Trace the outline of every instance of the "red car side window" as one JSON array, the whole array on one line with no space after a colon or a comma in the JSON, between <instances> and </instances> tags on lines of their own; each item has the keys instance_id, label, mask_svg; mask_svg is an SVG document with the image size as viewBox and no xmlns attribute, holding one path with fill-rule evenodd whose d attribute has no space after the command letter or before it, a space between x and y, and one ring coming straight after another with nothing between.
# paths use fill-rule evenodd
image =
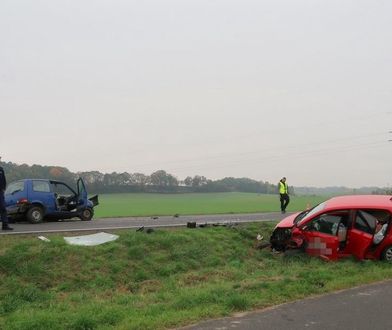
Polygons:
<instances>
[{"instance_id":1,"label":"red car side window","mask_svg":"<svg viewBox=\"0 0 392 330\"><path fill-rule=\"evenodd\" d=\"M331 235L336 236L338 232L339 226L343 226L347 227L348 211L341 211L337 212L326 213L321 215L313 220L310 227L312 231L315 231Z\"/></svg>"},{"instance_id":2,"label":"red car side window","mask_svg":"<svg viewBox=\"0 0 392 330\"><path fill-rule=\"evenodd\" d=\"M378 219L382 217L385 217L385 211L375 210L358 210L357 214L355 219L354 228L363 232L373 235L375 231Z\"/></svg>"}]
</instances>

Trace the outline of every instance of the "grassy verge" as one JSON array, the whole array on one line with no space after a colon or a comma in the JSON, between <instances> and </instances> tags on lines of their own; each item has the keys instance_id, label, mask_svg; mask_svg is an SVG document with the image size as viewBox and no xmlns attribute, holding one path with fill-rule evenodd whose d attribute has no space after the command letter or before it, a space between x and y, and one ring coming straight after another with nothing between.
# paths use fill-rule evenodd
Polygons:
<instances>
[{"instance_id":1,"label":"grassy verge","mask_svg":"<svg viewBox=\"0 0 392 330\"><path fill-rule=\"evenodd\" d=\"M157 215L170 215L179 214L183 215L210 214L247 213L267 212L280 210L280 203L277 195L269 195L246 193L202 193L198 194L104 194L99 196L100 201L100 205L95 209L96 217L148 216ZM305 209L308 204L313 206L328 198L322 197L292 196L288 211L296 211Z\"/></svg>"},{"instance_id":2,"label":"grassy verge","mask_svg":"<svg viewBox=\"0 0 392 330\"><path fill-rule=\"evenodd\" d=\"M96 247L79 247L66 245L61 236L55 235L48 236L52 242L43 242L32 236L2 236L0 243L0 329L163 329L181 326L205 319L228 315L234 312L255 309L282 303L296 299L392 277L392 266L382 262L358 262L351 259L330 264L304 255L291 256L273 255L267 250L254 250L254 237L260 232L268 237L274 223L240 225L234 228L214 227L191 229L157 230L150 234L132 231L118 231L119 240Z\"/></svg>"}]
</instances>

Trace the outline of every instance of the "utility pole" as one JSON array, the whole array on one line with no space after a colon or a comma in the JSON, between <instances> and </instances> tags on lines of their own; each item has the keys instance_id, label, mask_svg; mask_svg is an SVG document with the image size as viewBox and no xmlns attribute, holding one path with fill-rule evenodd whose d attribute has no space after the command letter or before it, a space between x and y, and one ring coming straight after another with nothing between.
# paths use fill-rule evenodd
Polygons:
<instances>
[{"instance_id":1,"label":"utility pole","mask_svg":"<svg viewBox=\"0 0 392 330\"><path fill-rule=\"evenodd\" d=\"M390 183L388 183L388 185L386 193L388 194L392 194L392 190L390 188ZM392 139L389 139L388 142L392 142ZM392 134L392 130L391 131L390 129L389 134Z\"/></svg>"}]
</instances>

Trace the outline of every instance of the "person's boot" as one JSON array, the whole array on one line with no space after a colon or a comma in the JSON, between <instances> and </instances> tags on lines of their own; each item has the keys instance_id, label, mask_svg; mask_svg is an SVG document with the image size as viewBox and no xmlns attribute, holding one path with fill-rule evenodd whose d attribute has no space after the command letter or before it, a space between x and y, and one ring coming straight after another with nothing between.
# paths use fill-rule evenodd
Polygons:
<instances>
[{"instance_id":1,"label":"person's boot","mask_svg":"<svg viewBox=\"0 0 392 330\"><path fill-rule=\"evenodd\" d=\"M2 225L2 230L8 230L9 231L14 229L11 227L10 228L8 224L5 225Z\"/></svg>"}]
</instances>

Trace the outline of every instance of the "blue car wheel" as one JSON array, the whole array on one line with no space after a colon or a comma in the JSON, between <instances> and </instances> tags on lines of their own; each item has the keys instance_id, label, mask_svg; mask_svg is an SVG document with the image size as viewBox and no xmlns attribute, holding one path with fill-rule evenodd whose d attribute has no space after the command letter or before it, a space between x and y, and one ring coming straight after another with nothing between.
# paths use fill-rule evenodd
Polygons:
<instances>
[{"instance_id":1,"label":"blue car wheel","mask_svg":"<svg viewBox=\"0 0 392 330\"><path fill-rule=\"evenodd\" d=\"M29 208L26 214L27 220L30 222L35 224L38 223L42 222L42 221L44 217L44 211L42 207L38 206L33 206Z\"/></svg>"},{"instance_id":2,"label":"blue car wheel","mask_svg":"<svg viewBox=\"0 0 392 330\"><path fill-rule=\"evenodd\" d=\"M87 208L85 209L81 212L80 219L83 221L90 221L92 219L93 215L93 210L91 208Z\"/></svg>"}]
</instances>

